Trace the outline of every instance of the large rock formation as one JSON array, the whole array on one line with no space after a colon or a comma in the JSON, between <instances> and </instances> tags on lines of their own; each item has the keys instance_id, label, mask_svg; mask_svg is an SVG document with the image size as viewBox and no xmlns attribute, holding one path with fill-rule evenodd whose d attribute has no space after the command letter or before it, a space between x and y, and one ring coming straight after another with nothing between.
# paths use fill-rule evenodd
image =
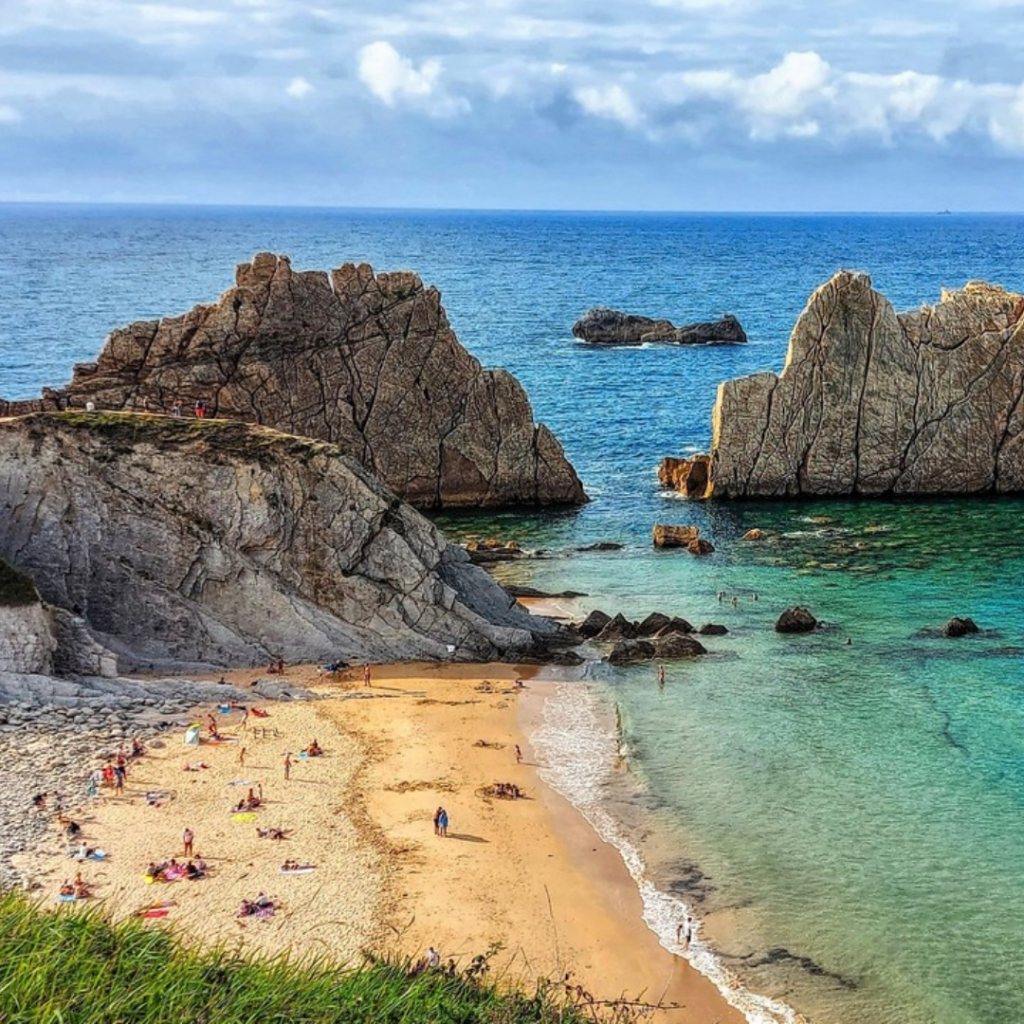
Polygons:
<instances>
[{"instance_id":1,"label":"large rock formation","mask_svg":"<svg viewBox=\"0 0 1024 1024\"><path fill-rule=\"evenodd\" d=\"M460 549L446 543L439 531L334 446L236 422L77 412L36 415L0 422L0 554L33 578L44 601L84 619L92 636L117 653L121 671L194 668L263 663L272 655L295 661L436 659L483 660L517 658L536 654L558 630L550 621L530 616Z\"/></svg>"},{"instance_id":2,"label":"large rock formation","mask_svg":"<svg viewBox=\"0 0 1024 1024\"><path fill-rule=\"evenodd\" d=\"M943 292L941 303L899 315L864 274L841 272L813 294L793 331L783 373L761 373L721 384L714 413L713 461L709 493L728 498L816 495L957 494L1024 491L1024 296L976 282L959 291Z\"/></svg>"},{"instance_id":3,"label":"large rock formation","mask_svg":"<svg viewBox=\"0 0 1024 1024\"><path fill-rule=\"evenodd\" d=\"M712 345L746 343L747 337L738 320L730 313L716 321L695 323L677 327L670 320L649 318L599 306L586 312L572 327L572 335L585 342L598 345L636 346L647 343L662 343L684 345Z\"/></svg>"},{"instance_id":4,"label":"large rock formation","mask_svg":"<svg viewBox=\"0 0 1024 1024\"><path fill-rule=\"evenodd\" d=\"M438 291L408 272L375 274L370 266L347 264L331 272L294 272L287 257L264 253L237 268L235 285L213 305L201 305L181 316L136 323L111 333L96 363L76 366L70 386L45 392L39 401L0 403L0 416L96 404L96 409L169 411L178 403L189 416L197 401L205 403L207 416L242 419L293 434L331 441L376 474L400 497L421 508L582 503L587 498L576 474L549 428L534 423L532 409L522 386L505 370L486 370L462 347L448 323Z\"/></svg>"}]
</instances>

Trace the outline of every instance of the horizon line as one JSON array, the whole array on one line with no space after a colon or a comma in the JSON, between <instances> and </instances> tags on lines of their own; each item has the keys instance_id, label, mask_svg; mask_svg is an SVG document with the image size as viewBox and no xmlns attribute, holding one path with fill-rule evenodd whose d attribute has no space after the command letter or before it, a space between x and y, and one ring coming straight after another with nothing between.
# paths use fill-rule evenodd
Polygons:
<instances>
[{"instance_id":1,"label":"horizon line","mask_svg":"<svg viewBox=\"0 0 1024 1024\"><path fill-rule=\"evenodd\" d=\"M604 207L584 208L556 207L428 206L355 206L320 204L270 204L227 202L206 202L166 199L22 199L0 198L0 207L89 207L218 210L243 210L356 213L439 213L594 215L658 216L893 216L920 217L947 216L1024 216L1024 210L949 210L867 210L822 209L812 210L782 209L639 209Z\"/></svg>"}]
</instances>

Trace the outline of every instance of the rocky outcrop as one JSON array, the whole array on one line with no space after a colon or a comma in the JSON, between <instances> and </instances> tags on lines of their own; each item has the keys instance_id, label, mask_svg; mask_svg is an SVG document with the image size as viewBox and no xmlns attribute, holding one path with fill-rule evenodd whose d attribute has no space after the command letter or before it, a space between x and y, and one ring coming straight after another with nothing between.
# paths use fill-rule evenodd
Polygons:
<instances>
[{"instance_id":1,"label":"rocky outcrop","mask_svg":"<svg viewBox=\"0 0 1024 1024\"><path fill-rule=\"evenodd\" d=\"M793 634L808 633L814 631L818 625L818 621L807 608L796 606L783 611L776 622L775 627L776 632L786 634Z\"/></svg>"},{"instance_id":2,"label":"rocky outcrop","mask_svg":"<svg viewBox=\"0 0 1024 1024\"><path fill-rule=\"evenodd\" d=\"M118 655L121 671L255 665L277 656L289 661L491 660L536 655L559 630L551 621L531 616L435 528L335 446L232 421L199 421L125 414L40 414L0 423L0 554L32 577L44 601L82 618L95 639Z\"/></svg>"},{"instance_id":3,"label":"rocky outcrop","mask_svg":"<svg viewBox=\"0 0 1024 1024\"><path fill-rule=\"evenodd\" d=\"M624 639L617 642L608 656L608 660L611 664L622 665L648 661L655 659L673 660L698 657L707 653L707 649L693 637L677 633L673 633L654 639Z\"/></svg>"},{"instance_id":4,"label":"rocky outcrop","mask_svg":"<svg viewBox=\"0 0 1024 1024\"><path fill-rule=\"evenodd\" d=\"M668 320L647 318L599 306L588 311L572 327L573 336L587 343L597 345L636 346L647 343L662 343L682 345L712 345L746 343L747 337L738 320L729 313L716 321L677 326Z\"/></svg>"},{"instance_id":5,"label":"rocky outcrop","mask_svg":"<svg viewBox=\"0 0 1024 1024\"><path fill-rule=\"evenodd\" d=\"M170 411L179 404L188 417L198 401L204 403L206 416L239 419L330 442L371 470L398 496L419 507L579 504L586 500L581 483L550 430L534 423L532 409L522 386L505 370L486 370L462 347L448 322L438 291L408 272L375 274L371 266L347 264L332 272L293 272L287 257L264 253L237 268L236 284L214 304L198 306L185 315L136 323L112 333L95 363L76 366L70 386L44 392L41 401L0 403L0 416L84 406L91 401L97 409Z\"/></svg>"},{"instance_id":6,"label":"rocky outcrop","mask_svg":"<svg viewBox=\"0 0 1024 1024\"><path fill-rule=\"evenodd\" d=\"M900 315L873 287L867 275L843 271L812 295L792 334L782 374L760 373L721 384L713 420L713 460L708 493L725 498L808 496L1003 493L1024 491L1024 296L979 282L944 294L938 304Z\"/></svg>"},{"instance_id":7,"label":"rocky outcrop","mask_svg":"<svg viewBox=\"0 0 1024 1024\"><path fill-rule=\"evenodd\" d=\"M659 480L662 486L679 492L689 497L702 497L707 492L710 476L711 458L707 455L698 455L691 459L668 457L664 458L659 467Z\"/></svg>"},{"instance_id":8,"label":"rocky outcrop","mask_svg":"<svg viewBox=\"0 0 1024 1024\"><path fill-rule=\"evenodd\" d=\"M53 656L57 646L46 611L40 601L33 604L15 605L0 605L0 677L8 673L21 673L47 675L53 671Z\"/></svg>"}]
</instances>

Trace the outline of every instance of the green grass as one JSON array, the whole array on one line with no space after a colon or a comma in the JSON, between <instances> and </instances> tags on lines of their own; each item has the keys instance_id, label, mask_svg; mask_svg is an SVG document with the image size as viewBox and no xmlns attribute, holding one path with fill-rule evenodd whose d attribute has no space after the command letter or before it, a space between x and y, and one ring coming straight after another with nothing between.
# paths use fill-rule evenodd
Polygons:
<instances>
[{"instance_id":1,"label":"green grass","mask_svg":"<svg viewBox=\"0 0 1024 1024\"><path fill-rule=\"evenodd\" d=\"M532 995L507 991L488 981L488 959L479 956L467 970L439 969L412 975L407 964L368 957L360 968L338 969L322 963L300 964L283 959L251 960L225 949L202 950L183 943L167 929L140 921L111 924L99 910L74 908L56 912L45 911L18 893L0 895L0 1021L4 1024L341 1024L583 1024L600 1019L622 1021L635 1017L628 1007L604 1009L577 995L570 1003L563 987L540 985Z\"/></svg>"},{"instance_id":2,"label":"green grass","mask_svg":"<svg viewBox=\"0 0 1024 1024\"><path fill-rule=\"evenodd\" d=\"M24 606L37 603L39 599L33 582L29 577L15 569L0 557L0 606Z\"/></svg>"}]
</instances>

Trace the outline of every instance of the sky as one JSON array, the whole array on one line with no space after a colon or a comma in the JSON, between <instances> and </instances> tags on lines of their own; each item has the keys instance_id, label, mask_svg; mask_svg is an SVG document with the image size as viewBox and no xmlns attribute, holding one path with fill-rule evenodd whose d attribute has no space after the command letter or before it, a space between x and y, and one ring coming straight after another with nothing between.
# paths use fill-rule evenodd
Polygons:
<instances>
[{"instance_id":1,"label":"sky","mask_svg":"<svg viewBox=\"0 0 1024 1024\"><path fill-rule=\"evenodd\" d=\"M126 0L0 0L0 200L201 203L365 207L780 211L1024 210L1024 0L642 0L362 0L192 0L188 3Z\"/></svg>"}]
</instances>

